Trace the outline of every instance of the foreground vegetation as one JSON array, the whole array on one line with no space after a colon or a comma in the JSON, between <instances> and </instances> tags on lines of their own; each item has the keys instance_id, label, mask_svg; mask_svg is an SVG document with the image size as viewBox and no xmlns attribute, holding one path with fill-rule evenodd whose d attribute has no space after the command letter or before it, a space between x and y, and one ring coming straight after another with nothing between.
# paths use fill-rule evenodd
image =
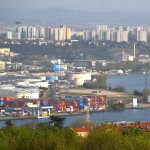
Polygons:
<instances>
[{"instance_id":1,"label":"foreground vegetation","mask_svg":"<svg viewBox=\"0 0 150 150\"><path fill-rule=\"evenodd\" d=\"M7 127L0 129L0 150L55 150L108 150L139 150L137 149L144 150L149 150L150 148L150 133L144 132L138 129L125 129L122 131L113 126L107 125L102 125L90 131L87 137L83 138L83 137L78 136L74 130L68 128L64 128L52 127L47 125L45 126L41 125L35 126L29 126L15 127L11 125L7 125Z\"/></svg>"}]
</instances>

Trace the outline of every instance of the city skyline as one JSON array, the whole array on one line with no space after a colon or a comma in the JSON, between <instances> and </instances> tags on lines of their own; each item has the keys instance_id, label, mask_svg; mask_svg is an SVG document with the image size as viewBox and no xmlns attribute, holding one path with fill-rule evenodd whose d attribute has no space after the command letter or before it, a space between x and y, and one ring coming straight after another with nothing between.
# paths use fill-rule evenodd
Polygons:
<instances>
[{"instance_id":1,"label":"city skyline","mask_svg":"<svg viewBox=\"0 0 150 150\"><path fill-rule=\"evenodd\" d=\"M75 29L75 28L63 25L60 25L60 27L54 26L34 26L17 24L14 27L3 30L1 32L6 35L6 39L15 40L19 40L23 39L30 40L34 40L38 39L47 40L58 42L62 41L64 42L67 40L75 40L82 39L86 41L107 41L126 42L149 42L150 28L150 26L116 26L102 25L98 25L94 28L86 29L87 28L81 29Z\"/></svg>"}]
</instances>

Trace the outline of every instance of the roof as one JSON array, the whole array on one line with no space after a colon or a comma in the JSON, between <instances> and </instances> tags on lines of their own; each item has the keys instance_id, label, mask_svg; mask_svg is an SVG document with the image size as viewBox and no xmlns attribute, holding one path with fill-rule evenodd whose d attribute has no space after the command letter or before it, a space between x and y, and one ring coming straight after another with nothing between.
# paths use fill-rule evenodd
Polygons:
<instances>
[{"instance_id":1,"label":"roof","mask_svg":"<svg viewBox=\"0 0 150 150\"><path fill-rule=\"evenodd\" d=\"M87 127L83 128L74 128L73 130L77 132L88 132L92 130L91 128L85 128Z\"/></svg>"}]
</instances>

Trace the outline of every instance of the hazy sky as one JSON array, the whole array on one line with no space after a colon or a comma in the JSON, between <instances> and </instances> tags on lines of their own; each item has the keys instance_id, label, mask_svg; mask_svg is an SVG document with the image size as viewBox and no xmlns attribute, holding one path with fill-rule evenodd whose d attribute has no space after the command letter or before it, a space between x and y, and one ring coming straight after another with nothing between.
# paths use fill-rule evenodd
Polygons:
<instances>
[{"instance_id":1,"label":"hazy sky","mask_svg":"<svg viewBox=\"0 0 150 150\"><path fill-rule=\"evenodd\" d=\"M72 9L79 10L98 11L118 11L122 12L129 11L132 13L132 11L136 11L140 12L145 11L149 11L150 13L149 5L150 7L150 0L0 0L0 8L55 8Z\"/></svg>"}]
</instances>

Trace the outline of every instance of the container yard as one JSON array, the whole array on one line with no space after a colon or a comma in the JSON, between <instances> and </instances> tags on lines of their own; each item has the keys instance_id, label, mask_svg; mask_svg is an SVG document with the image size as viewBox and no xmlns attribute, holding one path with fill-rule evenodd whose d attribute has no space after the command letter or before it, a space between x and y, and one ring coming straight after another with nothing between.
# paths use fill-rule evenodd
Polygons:
<instances>
[{"instance_id":1,"label":"container yard","mask_svg":"<svg viewBox=\"0 0 150 150\"><path fill-rule=\"evenodd\" d=\"M15 99L14 98L10 96L2 97L0 99L0 118L9 117L31 117L46 118L50 116L50 113L57 114L63 114L61 115L70 114L74 114L72 113L78 114L86 112L86 111L88 108L91 112L98 111L106 110L107 98L105 95L97 96L85 96L77 97L64 95L59 99L52 100L50 99L29 99L25 98Z\"/></svg>"}]
</instances>

